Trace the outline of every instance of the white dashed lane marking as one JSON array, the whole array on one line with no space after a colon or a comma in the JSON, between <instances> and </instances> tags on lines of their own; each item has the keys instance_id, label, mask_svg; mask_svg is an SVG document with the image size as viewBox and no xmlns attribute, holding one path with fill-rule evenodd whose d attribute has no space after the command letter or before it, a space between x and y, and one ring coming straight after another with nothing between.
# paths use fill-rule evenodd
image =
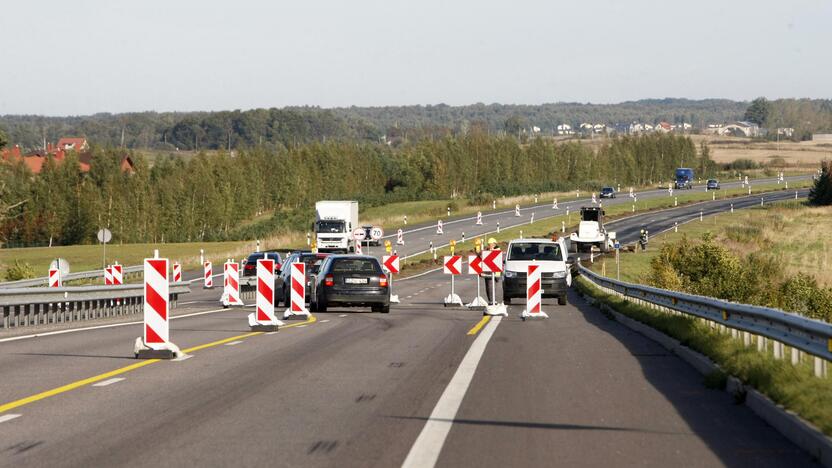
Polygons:
<instances>
[{"instance_id":1,"label":"white dashed lane marking","mask_svg":"<svg viewBox=\"0 0 832 468\"><path fill-rule=\"evenodd\" d=\"M3 423L17 418L21 416L20 414L6 414L4 415L0 415L0 423Z\"/></svg>"},{"instance_id":2,"label":"white dashed lane marking","mask_svg":"<svg viewBox=\"0 0 832 468\"><path fill-rule=\"evenodd\" d=\"M103 387L108 386L121 381L125 380L125 378L112 378L94 384L91 386L98 387Z\"/></svg>"},{"instance_id":3,"label":"white dashed lane marking","mask_svg":"<svg viewBox=\"0 0 832 468\"><path fill-rule=\"evenodd\" d=\"M231 341L233 342L225 343L225 346L234 346L239 344L243 342L241 341Z\"/></svg>"}]
</instances>

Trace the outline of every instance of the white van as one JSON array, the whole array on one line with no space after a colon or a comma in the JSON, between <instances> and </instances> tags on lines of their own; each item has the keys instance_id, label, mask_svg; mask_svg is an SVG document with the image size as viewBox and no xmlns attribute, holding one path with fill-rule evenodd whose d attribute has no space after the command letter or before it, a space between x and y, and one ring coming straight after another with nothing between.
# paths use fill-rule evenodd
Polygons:
<instances>
[{"instance_id":1,"label":"white van","mask_svg":"<svg viewBox=\"0 0 832 468\"><path fill-rule=\"evenodd\" d=\"M572 285L571 264L568 258L568 249L564 237L556 240L532 238L533 239L517 239L510 241L507 248L504 267L503 294L503 300L504 304L510 304L513 298L526 298L526 278L528 265L533 263L541 265L541 275L542 297L547 298L557 298L560 305L567 305L567 290Z\"/></svg>"}]
</instances>

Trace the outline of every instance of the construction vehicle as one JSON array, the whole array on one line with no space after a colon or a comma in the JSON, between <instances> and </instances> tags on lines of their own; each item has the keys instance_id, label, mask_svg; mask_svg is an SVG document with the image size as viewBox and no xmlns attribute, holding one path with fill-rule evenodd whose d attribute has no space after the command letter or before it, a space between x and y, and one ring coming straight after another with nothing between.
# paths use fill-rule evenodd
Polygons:
<instances>
[{"instance_id":1,"label":"construction vehicle","mask_svg":"<svg viewBox=\"0 0 832 468\"><path fill-rule=\"evenodd\" d=\"M572 248L574 252L589 251L592 247L596 247L601 251L605 253L614 247L616 236L615 232L608 232L603 226L604 210L600 207L581 207L580 214L581 219L578 227L578 231L570 234L570 240Z\"/></svg>"}]
</instances>

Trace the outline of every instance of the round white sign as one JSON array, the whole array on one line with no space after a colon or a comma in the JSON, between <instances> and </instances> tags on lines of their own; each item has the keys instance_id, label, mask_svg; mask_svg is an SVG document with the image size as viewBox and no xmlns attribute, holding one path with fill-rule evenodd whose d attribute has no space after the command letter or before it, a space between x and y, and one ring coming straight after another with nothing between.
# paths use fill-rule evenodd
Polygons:
<instances>
[{"instance_id":1,"label":"round white sign","mask_svg":"<svg viewBox=\"0 0 832 468\"><path fill-rule=\"evenodd\" d=\"M371 229L370 234L372 239L374 240L378 240L382 238L384 233L383 234L383 229L380 227L376 226Z\"/></svg>"},{"instance_id":2,"label":"round white sign","mask_svg":"<svg viewBox=\"0 0 832 468\"><path fill-rule=\"evenodd\" d=\"M356 228L352 233L353 239L357 241L363 241L366 237L366 233L364 229L362 228Z\"/></svg>"},{"instance_id":3,"label":"round white sign","mask_svg":"<svg viewBox=\"0 0 832 468\"><path fill-rule=\"evenodd\" d=\"M97 234L97 238L100 242L104 243L108 243L110 242L112 238L112 234L110 230L106 229L100 229Z\"/></svg>"},{"instance_id":4,"label":"round white sign","mask_svg":"<svg viewBox=\"0 0 832 468\"><path fill-rule=\"evenodd\" d=\"M57 258L50 263L49 269L56 269L60 270L62 276L70 275L70 265L68 261L62 258Z\"/></svg>"}]
</instances>

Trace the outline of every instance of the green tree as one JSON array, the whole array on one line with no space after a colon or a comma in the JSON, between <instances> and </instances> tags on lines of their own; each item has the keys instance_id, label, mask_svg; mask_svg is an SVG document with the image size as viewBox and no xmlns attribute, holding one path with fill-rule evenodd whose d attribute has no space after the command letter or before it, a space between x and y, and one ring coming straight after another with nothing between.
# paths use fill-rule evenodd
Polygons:
<instances>
[{"instance_id":1,"label":"green tree","mask_svg":"<svg viewBox=\"0 0 832 468\"><path fill-rule=\"evenodd\" d=\"M521 129L525 126L525 120L520 116L515 114L510 116L504 121L503 128L507 134L512 135L517 135Z\"/></svg>"},{"instance_id":2,"label":"green tree","mask_svg":"<svg viewBox=\"0 0 832 468\"><path fill-rule=\"evenodd\" d=\"M814 205L828 205L832 204L832 173L829 172L832 171L832 164L828 161L824 161L822 164L821 173L819 177L815 180L814 185L810 191L808 198L809 202Z\"/></svg>"},{"instance_id":3,"label":"green tree","mask_svg":"<svg viewBox=\"0 0 832 468\"><path fill-rule=\"evenodd\" d=\"M752 122L762 126L766 125L770 112L771 106L768 100L764 97L761 97L754 99L745 112L744 116L744 120Z\"/></svg>"},{"instance_id":4,"label":"green tree","mask_svg":"<svg viewBox=\"0 0 832 468\"><path fill-rule=\"evenodd\" d=\"M5 148L8 144L8 139L5 133L4 133L2 129L0 129L0 149L1 149Z\"/></svg>"}]
</instances>

